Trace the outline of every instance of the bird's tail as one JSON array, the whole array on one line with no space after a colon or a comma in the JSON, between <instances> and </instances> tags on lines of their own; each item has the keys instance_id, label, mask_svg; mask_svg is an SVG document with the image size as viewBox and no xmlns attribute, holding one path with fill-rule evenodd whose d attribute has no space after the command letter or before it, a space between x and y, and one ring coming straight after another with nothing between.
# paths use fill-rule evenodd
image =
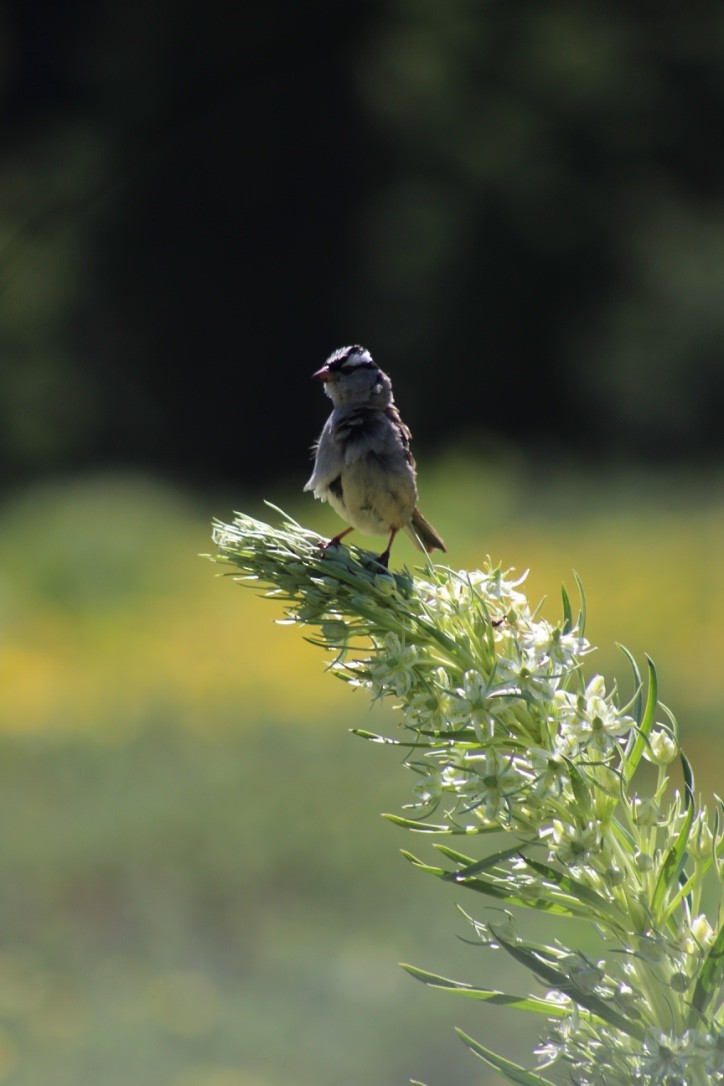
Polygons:
<instances>
[{"instance_id":1,"label":"bird's tail","mask_svg":"<svg viewBox=\"0 0 724 1086\"><path fill-rule=\"evenodd\" d=\"M434 528L425 518L417 508L415 508L410 523L405 529L407 533L419 549L430 552L436 549L446 552L447 548L441 537Z\"/></svg>"}]
</instances>

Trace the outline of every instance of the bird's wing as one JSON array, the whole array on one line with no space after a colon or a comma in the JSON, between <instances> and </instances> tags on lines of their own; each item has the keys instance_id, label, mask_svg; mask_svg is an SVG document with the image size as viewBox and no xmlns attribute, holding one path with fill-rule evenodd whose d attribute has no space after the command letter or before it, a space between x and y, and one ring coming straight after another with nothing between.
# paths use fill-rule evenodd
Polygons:
<instances>
[{"instance_id":1,"label":"bird's wing","mask_svg":"<svg viewBox=\"0 0 724 1086\"><path fill-rule=\"evenodd\" d=\"M327 489L339 475L343 466L343 457L333 432L333 419L331 415L325 424L318 441L313 448L315 455L314 471L304 487L304 491L313 491L316 498L323 498Z\"/></svg>"},{"instance_id":2,"label":"bird's wing","mask_svg":"<svg viewBox=\"0 0 724 1086\"><path fill-rule=\"evenodd\" d=\"M404 452L407 461L414 470L416 466L410 447L412 439L412 434L409 428L403 421L395 404L393 403L386 408L384 413L394 428L397 438Z\"/></svg>"}]
</instances>

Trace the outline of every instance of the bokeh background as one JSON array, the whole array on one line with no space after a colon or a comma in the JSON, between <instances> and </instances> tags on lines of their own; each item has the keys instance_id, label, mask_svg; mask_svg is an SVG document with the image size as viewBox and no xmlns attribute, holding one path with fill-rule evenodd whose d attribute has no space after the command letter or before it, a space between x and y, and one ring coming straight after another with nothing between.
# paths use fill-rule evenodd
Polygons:
<instances>
[{"instance_id":1,"label":"bokeh background","mask_svg":"<svg viewBox=\"0 0 724 1086\"><path fill-rule=\"evenodd\" d=\"M411 841L377 817L404 804L411 783L390 753L349 736L349 727L394 728L392 713L368 706L324 673L324 659L295 632L273 625L279 609L222 579L204 561L211 517L272 500L324 533L336 530L334 515L300 493L327 407L308 377L336 345L362 341L393 376L421 468L422 507L446 538L454 566L477 564L486 556L530 573L529 592L555 618L561 581L574 591L573 568L586 585L594 667L632 690L616 641L653 656L705 794L721 780L724 392L724 141L724 8L694 0L684 7L605 3L393 0L232 5L198 0L67 0L62 5L3 0L0 24L0 1083L21 1086L281 1086L391 1086L415 1077L435 1086L493 1081L452 1034L453 1023L526 1062L537 1029L422 989L397 968L399 959L488 986L523 987L504 962L455 938L469 933L453 907L486 908L427 882L397 855ZM395 561L414 563L416 554L402 541Z\"/></svg>"}]
</instances>

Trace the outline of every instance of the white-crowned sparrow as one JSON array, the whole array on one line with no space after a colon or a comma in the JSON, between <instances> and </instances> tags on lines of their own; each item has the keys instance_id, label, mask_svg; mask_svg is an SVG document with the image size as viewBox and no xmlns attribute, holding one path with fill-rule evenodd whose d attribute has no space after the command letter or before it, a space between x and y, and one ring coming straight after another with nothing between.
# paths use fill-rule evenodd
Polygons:
<instances>
[{"instance_id":1,"label":"white-crowned sparrow","mask_svg":"<svg viewBox=\"0 0 724 1086\"><path fill-rule=\"evenodd\" d=\"M374 362L368 350L358 344L337 349L312 377L324 383L324 389L334 406L317 443L314 470L304 489L313 491L315 497L328 502L350 526L327 543L334 545L354 529L374 534L389 534L387 548L378 559L387 568L392 543L397 533L403 529L422 551L447 550L443 540L417 509L416 465L410 450L411 432L402 420L394 403L391 380Z\"/></svg>"}]
</instances>

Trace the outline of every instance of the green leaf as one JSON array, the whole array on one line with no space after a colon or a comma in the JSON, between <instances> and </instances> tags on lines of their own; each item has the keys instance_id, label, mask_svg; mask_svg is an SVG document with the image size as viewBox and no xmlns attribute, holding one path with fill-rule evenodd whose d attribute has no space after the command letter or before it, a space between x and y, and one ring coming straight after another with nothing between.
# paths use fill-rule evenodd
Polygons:
<instances>
[{"instance_id":1,"label":"green leaf","mask_svg":"<svg viewBox=\"0 0 724 1086\"><path fill-rule=\"evenodd\" d=\"M685 793L685 800L687 808L691 808L694 804L694 792L695 786L693 769L688 759L682 751L680 757L684 779Z\"/></svg>"},{"instance_id":2,"label":"green leaf","mask_svg":"<svg viewBox=\"0 0 724 1086\"><path fill-rule=\"evenodd\" d=\"M617 913L589 887L577 882L561 872L532 860L522 853L520 844L479 861L475 861L444 844L435 844L436 849L459 866L460 870L451 871L429 865L405 852L402 854L417 866L441 879L512 904L540 910L551 915L590 918L593 905L613 922L617 919ZM558 898L546 896L543 888L527 887L523 889L508 870L492 871L490 879L474 876L470 872L483 872L513 855L518 855L535 870L550 880L560 891Z\"/></svg>"},{"instance_id":3,"label":"green leaf","mask_svg":"<svg viewBox=\"0 0 724 1086\"><path fill-rule=\"evenodd\" d=\"M580 811L587 817L590 816L592 809L590 790L584 777L570 758L563 756L568 769L571 786Z\"/></svg>"},{"instance_id":4,"label":"green leaf","mask_svg":"<svg viewBox=\"0 0 724 1086\"><path fill-rule=\"evenodd\" d=\"M437 850L460 866L460 870L449 874L456 878L466 878L478 875L483 872L488 871L511 858L518 855L520 851L520 844L518 843L510 848L493 853L479 861L474 861L444 844L438 844Z\"/></svg>"},{"instance_id":5,"label":"green leaf","mask_svg":"<svg viewBox=\"0 0 724 1086\"><path fill-rule=\"evenodd\" d=\"M689 1019L690 1026L696 1026L700 1016L705 1016L713 997L719 993L724 977L724 925L720 930L716 939L709 950L700 971L692 1001Z\"/></svg>"},{"instance_id":6,"label":"green leaf","mask_svg":"<svg viewBox=\"0 0 724 1086\"><path fill-rule=\"evenodd\" d=\"M265 498L263 504L278 514L279 514L285 524L286 525L308 534L308 530L304 529L293 517L280 507ZM240 516L243 514L236 514ZM218 523L221 524L220 520Z\"/></svg>"},{"instance_id":7,"label":"green leaf","mask_svg":"<svg viewBox=\"0 0 724 1086\"><path fill-rule=\"evenodd\" d=\"M437 850L457 864L462 867L472 867L477 861L461 853L449 846L444 844L439 844L435 846Z\"/></svg>"},{"instance_id":8,"label":"green leaf","mask_svg":"<svg viewBox=\"0 0 724 1086\"><path fill-rule=\"evenodd\" d=\"M498 1072L509 1081L515 1083L519 1086L556 1086L553 1082L506 1059L489 1050L469 1036L462 1029L456 1028L456 1033L471 1050L489 1066Z\"/></svg>"},{"instance_id":9,"label":"green leaf","mask_svg":"<svg viewBox=\"0 0 724 1086\"><path fill-rule=\"evenodd\" d=\"M717 861L724 856L724 834L721 833L722 817L724 814L724 801L715 792L713 797L717 800L717 805L714 809L714 823L712 830L715 843L714 856ZM717 873L721 876L718 863L717 864Z\"/></svg>"},{"instance_id":10,"label":"green leaf","mask_svg":"<svg viewBox=\"0 0 724 1086\"><path fill-rule=\"evenodd\" d=\"M562 629L563 633L569 633L573 627L572 611L569 597L565 585L561 585L561 589L563 612L563 620Z\"/></svg>"},{"instance_id":11,"label":"green leaf","mask_svg":"<svg viewBox=\"0 0 724 1086\"><path fill-rule=\"evenodd\" d=\"M461 996L498 1005L510 1007L555 1018L564 1018L571 1013L570 1006L552 1002L532 996L518 996L455 981L401 962L401 967L413 977L430 987L451 992Z\"/></svg>"},{"instance_id":12,"label":"green leaf","mask_svg":"<svg viewBox=\"0 0 724 1086\"><path fill-rule=\"evenodd\" d=\"M380 735L372 732L357 728L350 729L351 733L366 740L376 743L388 745L401 746L405 745L398 740L390 737Z\"/></svg>"},{"instance_id":13,"label":"green leaf","mask_svg":"<svg viewBox=\"0 0 724 1086\"><path fill-rule=\"evenodd\" d=\"M589 886L573 878L562 871L547 864L528 857L521 853L522 857L528 865L542 877L556 886L569 897L584 907L583 914L590 918L592 905L598 912L599 916L606 917L614 926L619 918L616 909Z\"/></svg>"},{"instance_id":14,"label":"green leaf","mask_svg":"<svg viewBox=\"0 0 724 1086\"><path fill-rule=\"evenodd\" d=\"M469 889L528 908L536 908L554 915L576 916L581 915L590 916L590 908L582 910L575 899L564 901L547 898L527 887L522 893L516 880L511 881L511 873L505 869L499 872L492 871L492 878L480 878L479 874L490 870L493 866L506 860L516 854L530 863L520 850L520 844L476 862L443 844L436 844L435 848L461 867L459 871L445 871L440 877L445 881L449 881Z\"/></svg>"},{"instance_id":15,"label":"green leaf","mask_svg":"<svg viewBox=\"0 0 724 1086\"><path fill-rule=\"evenodd\" d=\"M643 709L643 683L640 671L637 663L631 652L623 644L617 643L617 646L626 657L631 665L634 677L634 687L635 693L632 707L634 718L637 722L641 721ZM635 741L635 733L633 733L628 744L632 746Z\"/></svg>"},{"instance_id":16,"label":"green leaf","mask_svg":"<svg viewBox=\"0 0 724 1086\"><path fill-rule=\"evenodd\" d=\"M691 802L688 807L681 827L661 866L652 898L651 905L652 915L656 917L665 899L667 890L672 887L678 890L678 877L683 868L686 858L686 849L694 818L695 808Z\"/></svg>"},{"instance_id":17,"label":"green leaf","mask_svg":"<svg viewBox=\"0 0 724 1086\"><path fill-rule=\"evenodd\" d=\"M445 878L448 874L447 870L426 863L406 850L402 849L401 852L402 857L421 870L440 878Z\"/></svg>"},{"instance_id":18,"label":"green leaf","mask_svg":"<svg viewBox=\"0 0 724 1086\"><path fill-rule=\"evenodd\" d=\"M630 751L625 751L623 768L624 780L626 784L630 782L637 768L647 743L649 735L653 726L657 702L658 684L656 670L652 660L647 655L648 675L649 679L646 703L633 746Z\"/></svg>"},{"instance_id":19,"label":"green leaf","mask_svg":"<svg viewBox=\"0 0 724 1086\"><path fill-rule=\"evenodd\" d=\"M506 940L489 924L490 929L496 940L514 959L522 964L552 987L563 992L578 1005L585 1008L597 1017L625 1034L642 1040L645 1032L634 1023L620 1014L605 1000L590 992L573 987L569 975L544 958L540 951L528 948L522 943L511 943Z\"/></svg>"},{"instance_id":20,"label":"green leaf","mask_svg":"<svg viewBox=\"0 0 724 1086\"><path fill-rule=\"evenodd\" d=\"M456 878L457 873L428 864L403 849L401 855L418 868L444 881L453 881L457 885L511 904L529 908L540 908L553 915L575 916L580 915L590 915L590 911L585 914L573 911L564 905L547 900L523 896L501 878L499 883L489 880Z\"/></svg>"},{"instance_id":21,"label":"green leaf","mask_svg":"<svg viewBox=\"0 0 724 1086\"><path fill-rule=\"evenodd\" d=\"M430 823L420 820L411 819L389 813L385 813L381 816L395 825L417 832L432 834L443 834L450 835L461 831L457 831L448 825Z\"/></svg>"},{"instance_id":22,"label":"green leaf","mask_svg":"<svg viewBox=\"0 0 724 1086\"><path fill-rule=\"evenodd\" d=\"M587 619L587 606L585 593L582 580L574 569L573 574L578 589L581 605L577 621L577 627L582 636L585 631Z\"/></svg>"}]
</instances>

